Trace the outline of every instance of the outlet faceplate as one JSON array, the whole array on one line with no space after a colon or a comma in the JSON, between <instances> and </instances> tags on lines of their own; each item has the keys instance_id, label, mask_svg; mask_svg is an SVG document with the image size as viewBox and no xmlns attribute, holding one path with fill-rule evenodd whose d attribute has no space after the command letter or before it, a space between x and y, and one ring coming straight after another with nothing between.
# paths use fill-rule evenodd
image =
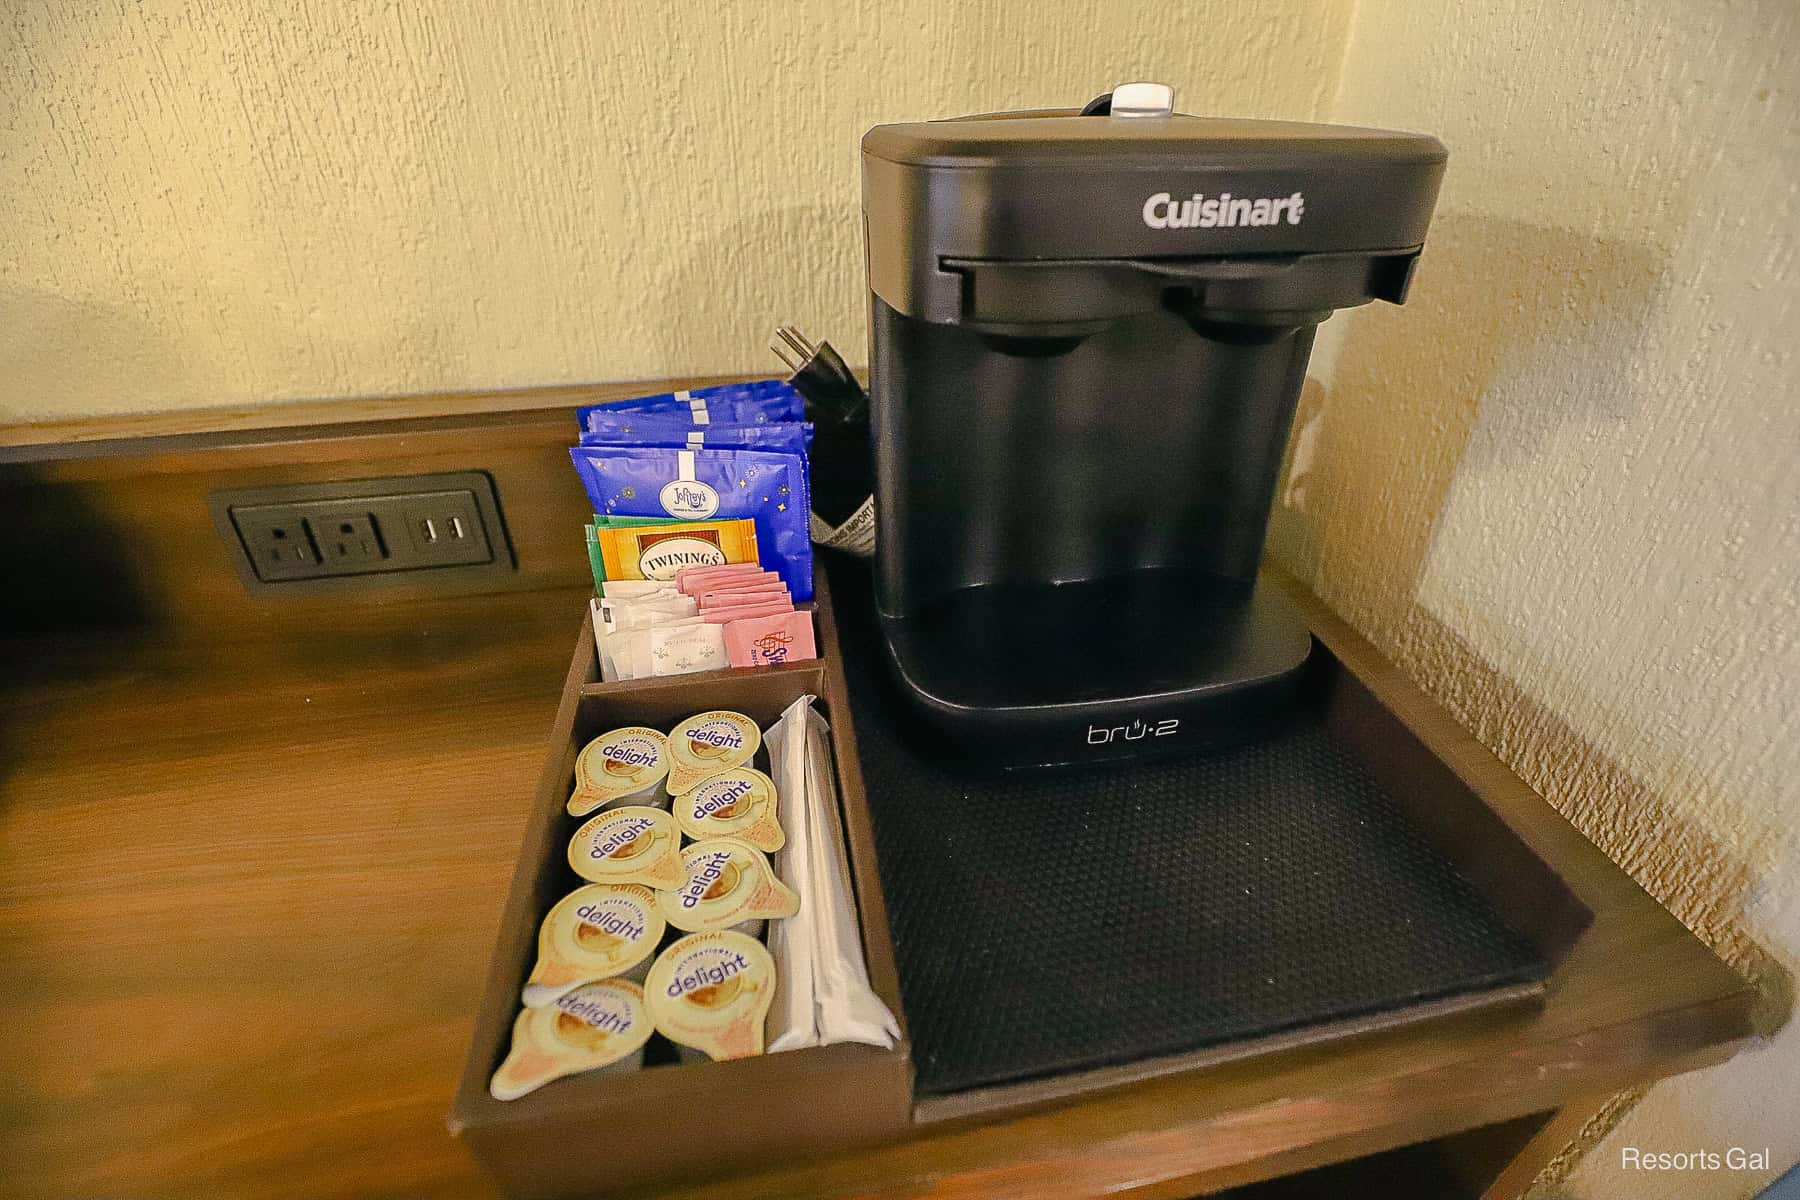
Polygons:
<instances>
[{"instance_id":1,"label":"outlet faceplate","mask_svg":"<svg viewBox=\"0 0 1800 1200\"><path fill-rule=\"evenodd\" d=\"M514 566L491 477L480 471L284 485L215 492L208 498L216 528L233 551L234 564L248 590L286 594L389 581L459 587L513 572Z\"/></svg>"}]
</instances>

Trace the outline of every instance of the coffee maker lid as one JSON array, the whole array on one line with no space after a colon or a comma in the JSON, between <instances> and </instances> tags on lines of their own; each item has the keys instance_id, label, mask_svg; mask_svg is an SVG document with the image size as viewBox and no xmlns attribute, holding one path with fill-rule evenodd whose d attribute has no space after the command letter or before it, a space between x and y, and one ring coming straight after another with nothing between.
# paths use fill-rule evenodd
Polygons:
<instances>
[{"instance_id":1,"label":"coffee maker lid","mask_svg":"<svg viewBox=\"0 0 1800 1200\"><path fill-rule=\"evenodd\" d=\"M902 165L951 168L1032 167L1144 168L1213 166L1243 168L1276 166L1301 169L1350 163L1443 163L1448 155L1441 143L1429 135L1345 126L1272 120L1203 117L1174 113L1164 116L1083 115L1078 109L985 114L934 121L876 126L861 141L864 155Z\"/></svg>"},{"instance_id":2,"label":"coffee maker lid","mask_svg":"<svg viewBox=\"0 0 1800 1200\"><path fill-rule=\"evenodd\" d=\"M1080 109L1004 113L875 127L862 140L867 275L872 293L900 313L934 322L968 322L998 328L1039 322L1068 323L1070 312L1095 303L1095 317L1119 309L1122 279L1136 300L1165 286L1158 275L1204 272L1213 301L1233 293L1235 307L1313 314L1373 299L1401 301L1426 234L1448 156L1442 144L1428 135L1298 122L1196 117L1173 112L1170 90L1160 85L1130 85ZM1272 260L1305 257L1283 281L1253 285L1223 280L1220 271L1272 271Z\"/></svg>"}]
</instances>

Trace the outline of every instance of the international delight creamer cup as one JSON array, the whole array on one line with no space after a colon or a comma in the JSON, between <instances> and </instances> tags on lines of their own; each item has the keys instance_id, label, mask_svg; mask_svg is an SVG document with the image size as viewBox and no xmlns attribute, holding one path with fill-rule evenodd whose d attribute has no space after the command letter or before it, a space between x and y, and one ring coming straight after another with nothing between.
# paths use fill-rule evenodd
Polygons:
<instances>
[{"instance_id":1,"label":"international delight creamer cup","mask_svg":"<svg viewBox=\"0 0 1800 1200\"><path fill-rule=\"evenodd\" d=\"M658 957L645 984L647 1002L655 1028L677 1045L683 1061L692 1061L701 1053L716 1061L760 1055L764 1048L764 1023L777 984L773 959L761 943L742 934L726 930L688 935L671 944Z\"/></svg>"},{"instance_id":2,"label":"international delight creamer cup","mask_svg":"<svg viewBox=\"0 0 1800 1200\"><path fill-rule=\"evenodd\" d=\"M585 816L595 810L621 803L640 803L661 807L666 801L657 785L668 775L670 763L665 735L648 727L626 727L606 732L583 746L575 761L575 786L566 808L571 816Z\"/></svg>"},{"instance_id":3,"label":"international delight creamer cup","mask_svg":"<svg viewBox=\"0 0 1800 1200\"><path fill-rule=\"evenodd\" d=\"M496 1100L511 1101L565 1075L595 1071L622 1073L638 1070L642 1066L643 1050L653 1028L640 984L628 980L612 979L580 986L545 1007L523 1009L515 1020L510 1051L490 1081L490 1093Z\"/></svg>"},{"instance_id":4,"label":"international delight creamer cup","mask_svg":"<svg viewBox=\"0 0 1800 1200\"><path fill-rule=\"evenodd\" d=\"M712 775L750 763L761 743L760 731L756 723L741 713L714 709L690 717L671 730L667 740L669 763L667 789L670 796L677 796L692 789Z\"/></svg>"},{"instance_id":5,"label":"international delight creamer cup","mask_svg":"<svg viewBox=\"0 0 1800 1200\"><path fill-rule=\"evenodd\" d=\"M673 800L673 813L678 825L688 837L699 840L715 837L734 837L770 854L785 845L785 836L777 817L777 790L769 776L756 768L738 767L716 774Z\"/></svg>"},{"instance_id":6,"label":"international delight creamer cup","mask_svg":"<svg viewBox=\"0 0 1800 1200\"><path fill-rule=\"evenodd\" d=\"M682 852L685 881L675 890L656 893L657 905L670 926L692 933L729 929L759 939L767 919L793 916L799 908L799 897L776 876L767 858L757 848L734 838L717 838L693 843Z\"/></svg>"},{"instance_id":7,"label":"international delight creamer cup","mask_svg":"<svg viewBox=\"0 0 1800 1200\"><path fill-rule=\"evenodd\" d=\"M571 868L588 882L641 884L652 888L671 889L680 886L684 878L680 854L680 833L668 811L642 806L625 806L606 810L584 823L570 840L567 856Z\"/></svg>"},{"instance_id":8,"label":"international delight creamer cup","mask_svg":"<svg viewBox=\"0 0 1800 1200\"><path fill-rule=\"evenodd\" d=\"M639 884L585 884L554 904L540 926L537 960L522 991L523 1004L532 1008L547 1005L581 984L618 976L642 983L667 926L652 890Z\"/></svg>"}]
</instances>

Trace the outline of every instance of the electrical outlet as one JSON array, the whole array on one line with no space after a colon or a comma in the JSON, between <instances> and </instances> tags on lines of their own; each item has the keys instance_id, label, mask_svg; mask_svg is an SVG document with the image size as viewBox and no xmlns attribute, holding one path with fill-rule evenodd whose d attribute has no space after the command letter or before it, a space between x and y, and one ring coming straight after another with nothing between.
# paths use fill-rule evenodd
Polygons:
<instances>
[{"instance_id":1,"label":"electrical outlet","mask_svg":"<svg viewBox=\"0 0 1800 1200\"><path fill-rule=\"evenodd\" d=\"M359 509L345 509L341 511L310 511L311 506L303 505L299 508L306 512L305 521L320 554L320 558L328 573L340 574L369 569L379 569L387 556L377 530L373 513Z\"/></svg>"},{"instance_id":2,"label":"electrical outlet","mask_svg":"<svg viewBox=\"0 0 1800 1200\"><path fill-rule=\"evenodd\" d=\"M235 547L238 572L251 591L297 592L398 578L436 584L477 583L476 577L514 570L491 477L478 471L434 475L291 485L217 492L208 499L220 534Z\"/></svg>"},{"instance_id":3,"label":"electrical outlet","mask_svg":"<svg viewBox=\"0 0 1800 1200\"><path fill-rule=\"evenodd\" d=\"M310 578L324 574L319 553L303 518L289 506L253 506L240 509L233 516L243 547L251 562L256 576L267 581L275 581Z\"/></svg>"}]
</instances>

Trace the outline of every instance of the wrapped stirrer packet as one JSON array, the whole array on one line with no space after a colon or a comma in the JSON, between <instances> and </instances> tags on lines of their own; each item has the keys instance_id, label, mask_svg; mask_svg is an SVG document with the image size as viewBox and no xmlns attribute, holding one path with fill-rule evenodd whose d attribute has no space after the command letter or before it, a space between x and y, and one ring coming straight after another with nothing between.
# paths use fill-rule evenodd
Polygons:
<instances>
[{"instance_id":1,"label":"wrapped stirrer packet","mask_svg":"<svg viewBox=\"0 0 1800 1200\"><path fill-rule=\"evenodd\" d=\"M806 1003L792 994L782 995L770 1022L770 1051L851 1041L891 1048L900 1036L897 1021L869 984L838 809L836 782L830 759L829 727L812 707L813 696L797 699L767 732L771 771L779 792L777 810L789 841L775 859L777 874L801 896L797 914L771 929L770 944L787 989L810 988Z\"/></svg>"}]
</instances>

